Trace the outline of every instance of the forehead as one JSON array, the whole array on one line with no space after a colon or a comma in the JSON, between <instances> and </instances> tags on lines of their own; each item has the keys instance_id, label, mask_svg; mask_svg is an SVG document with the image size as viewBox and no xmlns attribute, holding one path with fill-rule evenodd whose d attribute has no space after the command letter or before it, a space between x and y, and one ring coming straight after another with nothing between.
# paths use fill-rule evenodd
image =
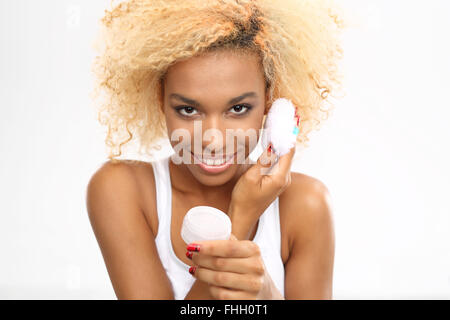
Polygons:
<instances>
[{"instance_id":1,"label":"forehead","mask_svg":"<svg viewBox=\"0 0 450 320\"><path fill-rule=\"evenodd\" d=\"M165 82L166 92L173 91L179 91L203 94L206 92L229 91L233 93L248 90L264 90L264 78L262 69L259 58L256 53L236 53L228 51L220 51L218 52L210 52L181 61L170 67L166 75Z\"/></svg>"}]
</instances>

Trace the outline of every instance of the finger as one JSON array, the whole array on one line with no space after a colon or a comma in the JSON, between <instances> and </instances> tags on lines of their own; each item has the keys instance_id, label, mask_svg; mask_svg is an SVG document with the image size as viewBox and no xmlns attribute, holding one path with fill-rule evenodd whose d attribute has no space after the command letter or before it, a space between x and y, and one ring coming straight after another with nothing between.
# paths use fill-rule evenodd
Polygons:
<instances>
[{"instance_id":1,"label":"finger","mask_svg":"<svg viewBox=\"0 0 450 320\"><path fill-rule=\"evenodd\" d=\"M286 176L290 171L290 169L292 164L292 160L295 154L296 149L295 146L291 148L289 152L280 157L278 161L275 166L272 167L271 174L274 175Z\"/></svg>"},{"instance_id":2,"label":"finger","mask_svg":"<svg viewBox=\"0 0 450 320\"><path fill-rule=\"evenodd\" d=\"M255 164L247 170L246 175L253 181L257 181L261 180L264 175L268 174L273 166L277 163L278 157L274 152L268 152L268 150L264 150L264 151Z\"/></svg>"},{"instance_id":3,"label":"finger","mask_svg":"<svg viewBox=\"0 0 450 320\"><path fill-rule=\"evenodd\" d=\"M192 243L187 246L187 251L196 252L200 254L223 257L236 258L246 258L260 253L258 245L252 241L248 240L244 240L240 241L236 240L212 240L210 241L203 241Z\"/></svg>"},{"instance_id":4,"label":"finger","mask_svg":"<svg viewBox=\"0 0 450 320\"><path fill-rule=\"evenodd\" d=\"M203 255L195 253L190 257L195 265L201 267L216 271L232 272L242 274L252 274L263 275L265 270L263 262L260 256L256 256L248 258L230 258L218 257L207 255Z\"/></svg>"},{"instance_id":5,"label":"finger","mask_svg":"<svg viewBox=\"0 0 450 320\"><path fill-rule=\"evenodd\" d=\"M258 159L256 163L256 165L263 167L270 167L276 162L278 157L277 156L274 152L268 150L271 150L271 145L269 145L269 148L265 150L264 151Z\"/></svg>"},{"instance_id":6,"label":"finger","mask_svg":"<svg viewBox=\"0 0 450 320\"><path fill-rule=\"evenodd\" d=\"M245 291L239 290L233 290L228 288L216 286L214 285L210 285L209 290L211 294L211 296L218 300L255 300L255 295L251 293Z\"/></svg>"},{"instance_id":7,"label":"finger","mask_svg":"<svg viewBox=\"0 0 450 320\"><path fill-rule=\"evenodd\" d=\"M262 289L263 281L263 277L259 276L254 276L246 274L240 274L229 272L216 271L201 267L197 266L193 272L194 272L193 276L200 280L216 286L223 287L236 290L242 290L250 292L258 292Z\"/></svg>"},{"instance_id":8,"label":"finger","mask_svg":"<svg viewBox=\"0 0 450 320\"><path fill-rule=\"evenodd\" d=\"M234 234L230 234L230 240L238 240L236 236Z\"/></svg>"}]
</instances>

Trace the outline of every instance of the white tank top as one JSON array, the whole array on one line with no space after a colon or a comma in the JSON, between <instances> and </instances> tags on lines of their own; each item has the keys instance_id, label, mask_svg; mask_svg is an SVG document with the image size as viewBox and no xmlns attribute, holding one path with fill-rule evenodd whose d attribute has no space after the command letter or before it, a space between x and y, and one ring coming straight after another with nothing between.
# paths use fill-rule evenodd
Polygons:
<instances>
[{"instance_id":1,"label":"white tank top","mask_svg":"<svg viewBox=\"0 0 450 320\"><path fill-rule=\"evenodd\" d=\"M159 256L165 270L172 285L175 300L183 300L189 291L196 279L187 271L191 267L186 264L176 256L172 246L171 237L172 195L172 191L169 170L169 163L170 157L151 162L155 178L156 194L158 218L158 231L155 240ZM269 206L261 216L259 220L257 231L253 240L260 248L261 253L266 269L270 275L280 293L284 296L284 277L285 279L284 265L281 256L281 238L279 212L279 198L277 197Z\"/></svg>"}]
</instances>

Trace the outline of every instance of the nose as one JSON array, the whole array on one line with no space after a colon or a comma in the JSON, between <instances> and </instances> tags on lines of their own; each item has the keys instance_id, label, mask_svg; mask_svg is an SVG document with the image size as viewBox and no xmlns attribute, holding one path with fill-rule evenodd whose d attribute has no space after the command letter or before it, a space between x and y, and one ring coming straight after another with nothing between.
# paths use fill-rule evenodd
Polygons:
<instances>
[{"instance_id":1,"label":"nose","mask_svg":"<svg viewBox=\"0 0 450 320\"><path fill-rule=\"evenodd\" d=\"M222 123L223 121L222 117L219 115L212 114L205 117L205 118L202 122L202 126L204 131L208 130L209 129L221 130L223 125Z\"/></svg>"},{"instance_id":2,"label":"nose","mask_svg":"<svg viewBox=\"0 0 450 320\"><path fill-rule=\"evenodd\" d=\"M203 120L202 125L203 132L202 137L202 144L203 150L208 151L206 150L212 151L212 153L216 152L220 154L225 147L225 129L223 120L221 115L217 115L213 114L214 115L209 115Z\"/></svg>"}]
</instances>

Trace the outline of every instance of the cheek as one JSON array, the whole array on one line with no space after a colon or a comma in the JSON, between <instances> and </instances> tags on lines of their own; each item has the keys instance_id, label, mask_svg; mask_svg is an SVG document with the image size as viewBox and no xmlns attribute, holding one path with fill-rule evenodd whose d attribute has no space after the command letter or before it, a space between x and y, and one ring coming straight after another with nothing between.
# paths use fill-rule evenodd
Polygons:
<instances>
[{"instance_id":1,"label":"cheek","mask_svg":"<svg viewBox=\"0 0 450 320\"><path fill-rule=\"evenodd\" d=\"M193 129L186 125L187 121L180 121L176 116L172 115L167 116L167 112L166 115L166 123L167 131L169 139L173 136L185 136L187 133L190 134L193 132Z\"/></svg>"},{"instance_id":2,"label":"cheek","mask_svg":"<svg viewBox=\"0 0 450 320\"><path fill-rule=\"evenodd\" d=\"M192 133L189 127L186 126L185 123L182 123L176 119L170 117L166 117L166 123L168 138L170 143L173 148L176 146L179 148L190 145L191 141Z\"/></svg>"},{"instance_id":3,"label":"cheek","mask_svg":"<svg viewBox=\"0 0 450 320\"><path fill-rule=\"evenodd\" d=\"M260 134L259 129L260 129L258 125L251 125L249 124L245 126L240 126L234 130L229 133L233 132L235 133L228 136L228 141L233 141L236 149L237 146L237 151L242 154L243 153L246 155L250 154L257 145L259 138Z\"/></svg>"},{"instance_id":4,"label":"cheek","mask_svg":"<svg viewBox=\"0 0 450 320\"><path fill-rule=\"evenodd\" d=\"M168 128L169 139L172 146L178 145L178 147L183 146L187 147L187 149L191 149L191 145L193 145L193 132L188 129L190 128L182 127L170 127L172 128Z\"/></svg>"}]
</instances>

